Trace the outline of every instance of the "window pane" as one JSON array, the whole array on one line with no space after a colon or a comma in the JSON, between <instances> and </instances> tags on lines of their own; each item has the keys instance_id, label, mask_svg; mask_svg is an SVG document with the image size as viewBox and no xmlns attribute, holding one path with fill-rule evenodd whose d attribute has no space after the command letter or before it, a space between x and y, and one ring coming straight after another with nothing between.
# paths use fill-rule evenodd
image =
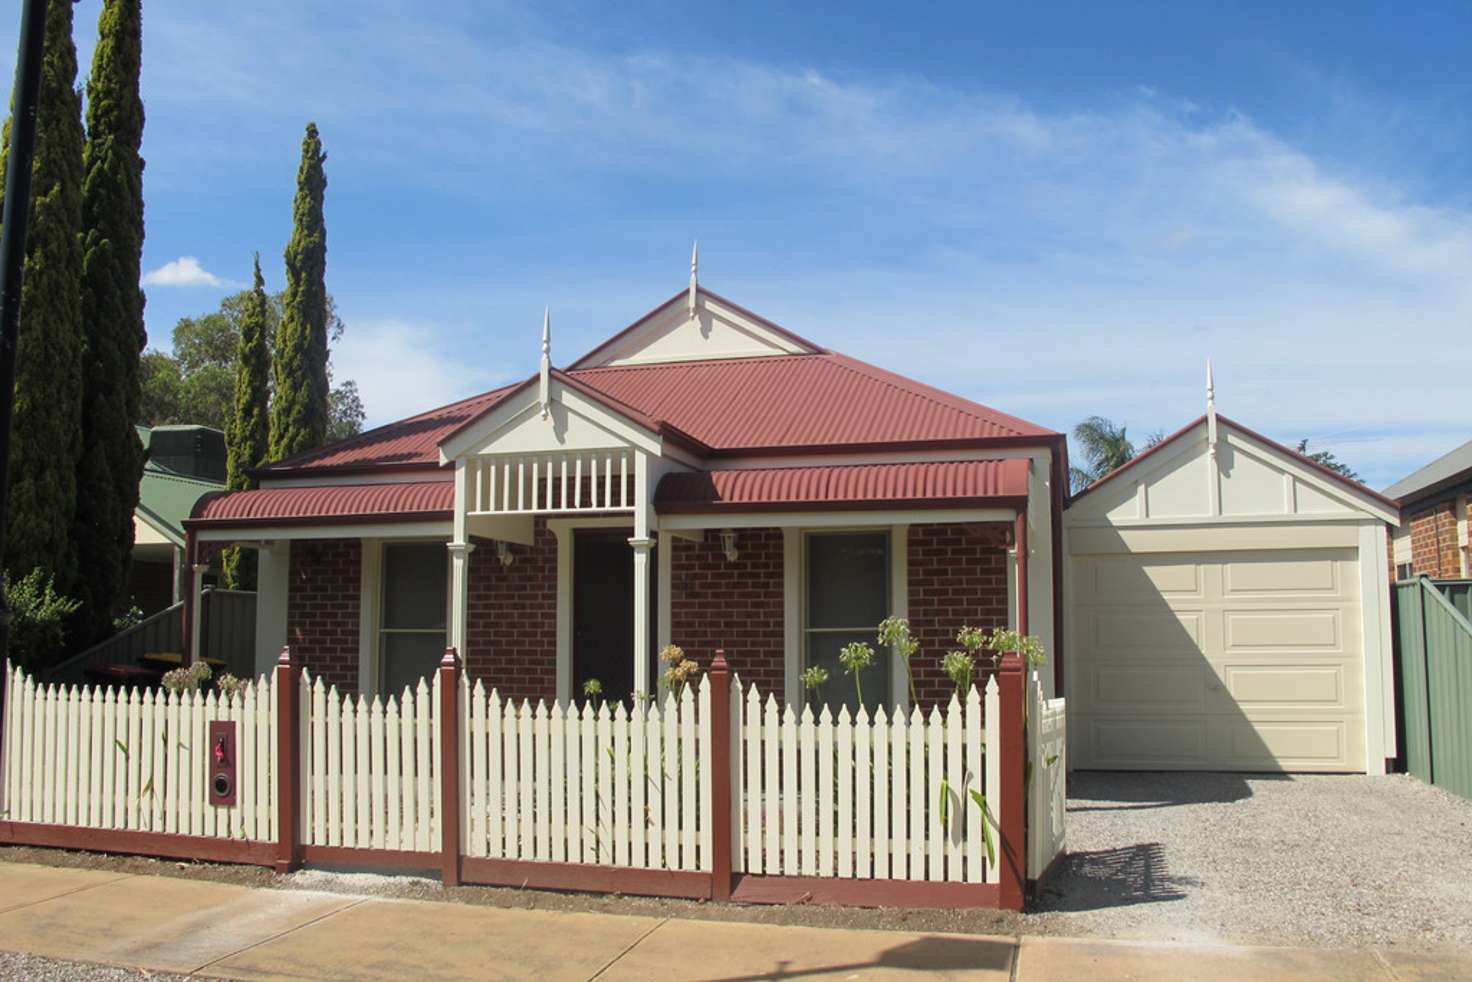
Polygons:
<instances>
[{"instance_id":1,"label":"window pane","mask_svg":"<svg viewBox=\"0 0 1472 982\"><path fill-rule=\"evenodd\" d=\"M847 644L857 641L867 642L875 651L874 663L860 674L859 681L863 689L864 703L872 713L878 705L892 707L891 690L892 669L890 652L876 645L873 629L848 633L808 633L808 665L823 667L828 671L828 680L819 691L819 698L813 701L815 708L826 704L836 713L840 706L847 706L852 714L858 707L854 676L846 671L838 659L838 653Z\"/></svg>"},{"instance_id":2,"label":"window pane","mask_svg":"<svg viewBox=\"0 0 1472 982\"><path fill-rule=\"evenodd\" d=\"M445 651L445 634L441 633L426 633L383 634L382 652L383 658L384 693L388 695L398 695L407 686L416 686L421 678L428 678L436 669Z\"/></svg>"},{"instance_id":3,"label":"window pane","mask_svg":"<svg viewBox=\"0 0 1472 982\"><path fill-rule=\"evenodd\" d=\"M446 625L448 551L443 543L391 544L384 549L383 571L384 595L382 627L392 629L443 629Z\"/></svg>"},{"instance_id":4,"label":"window pane","mask_svg":"<svg viewBox=\"0 0 1472 982\"><path fill-rule=\"evenodd\" d=\"M888 614L888 533L869 533L817 534L808 536L808 626L820 628L834 627L859 628L878 624ZM865 638L872 644L875 640L872 636Z\"/></svg>"}]
</instances>

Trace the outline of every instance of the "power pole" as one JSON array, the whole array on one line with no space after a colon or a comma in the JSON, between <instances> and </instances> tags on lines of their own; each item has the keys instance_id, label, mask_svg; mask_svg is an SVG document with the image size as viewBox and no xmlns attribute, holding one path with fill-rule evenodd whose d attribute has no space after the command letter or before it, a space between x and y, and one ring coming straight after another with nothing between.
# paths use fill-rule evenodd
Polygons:
<instances>
[{"instance_id":1,"label":"power pole","mask_svg":"<svg viewBox=\"0 0 1472 982\"><path fill-rule=\"evenodd\" d=\"M47 0L24 0L21 14L20 37L13 97L13 112L0 241L0 555L4 554L8 507L8 470L16 368L16 355L30 202ZM8 651L11 615L3 578L0 578L0 660ZM3 721L7 674L0 671L0 725Z\"/></svg>"}]
</instances>

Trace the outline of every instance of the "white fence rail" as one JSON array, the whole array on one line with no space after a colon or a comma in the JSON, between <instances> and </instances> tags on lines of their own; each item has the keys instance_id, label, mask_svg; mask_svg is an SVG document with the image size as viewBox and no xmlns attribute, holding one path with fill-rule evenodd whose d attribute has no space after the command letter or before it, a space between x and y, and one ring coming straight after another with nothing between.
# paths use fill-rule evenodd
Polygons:
<instances>
[{"instance_id":1,"label":"white fence rail","mask_svg":"<svg viewBox=\"0 0 1472 982\"><path fill-rule=\"evenodd\" d=\"M276 841L276 707L271 680L263 676L229 698L212 693L171 693L82 686L40 686L21 670L7 667L4 749L4 813L10 821L264 841ZM237 722L237 793L235 806L219 807L209 804L209 722L229 720Z\"/></svg>"},{"instance_id":2,"label":"white fence rail","mask_svg":"<svg viewBox=\"0 0 1472 982\"><path fill-rule=\"evenodd\" d=\"M768 696L764 704L756 687L733 686L733 722L741 747L732 753L741 791L733 796L740 814L733 822L735 868L755 874L994 883L999 879L995 862L996 818L1000 811L998 754L987 755L985 747L998 747L998 685L992 679L984 697L972 687L963 706L954 696L947 707L890 716L882 707L871 716L863 708L852 718L844 707L835 718L826 706L816 717L808 706L799 714Z\"/></svg>"},{"instance_id":3,"label":"white fence rail","mask_svg":"<svg viewBox=\"0 0 1472 982\"><path fill-rule=\"evenodd\" d=\"M704 677L677 697L667 695L662 703L608 706L515 703L485 690L478 680L472 689L462 684L462 731L468 770L462 771L463 829L467 856L681 870L711 869L710 686Z\"/></svg>"},{"instance_id":4,"label":"white fence rail","mask_svg":"<svg viewBox=\"0 0 1472 982\"><path fill-rule=\"evenodd\" d=\"M438 673L396 696L369 699L325 686L320 678L313 680L304 670L301 682L302 742L302 842L307 845L384 850L428 852L440 849L441 765Z\"/></svg>"},{"instance_id":5,"label":"white fence rail","mask_svg":"<svg viewBox=\"0 0 1472 982\"><path fill-rule=\"evenodd\" d=\"M1031 880L1041 878L1050 865L1066 849L1066 785L1067 773L1066 750L1066 704L1063 698L1044 700L1037 672L1032 672L1027 682L1026 705L1028 717L1028 792L1027 875Z\"/></svg>"}]
</instances>

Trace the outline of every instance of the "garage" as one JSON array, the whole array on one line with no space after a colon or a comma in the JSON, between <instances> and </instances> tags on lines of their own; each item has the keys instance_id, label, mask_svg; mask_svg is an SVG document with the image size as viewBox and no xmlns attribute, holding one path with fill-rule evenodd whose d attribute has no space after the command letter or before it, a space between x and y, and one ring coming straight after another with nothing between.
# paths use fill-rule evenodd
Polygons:
<instances>
[{"instance_id":1,"label":"garage","mask_svg":"<svg viewBox=\"0 0 1472 982\"><path fill-rule=\"evenodd\" d=\"M1075 768L1136 770L1309 771L1382 773L1396 751L1391 677L1386 526L1397 522L1396 509L1378 495L1223 417L1204 416L1075 497L1065 514L1067 597L1065 686L1070 708L1070 758Z\"/></svg>"}]
</instances>

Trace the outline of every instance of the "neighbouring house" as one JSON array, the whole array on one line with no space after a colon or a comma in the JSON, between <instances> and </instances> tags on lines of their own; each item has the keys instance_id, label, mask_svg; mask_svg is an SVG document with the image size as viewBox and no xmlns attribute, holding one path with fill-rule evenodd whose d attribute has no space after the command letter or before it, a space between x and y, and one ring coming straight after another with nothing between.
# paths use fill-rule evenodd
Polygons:
<instances>
[{"instance_id":1,"label":"neighbouring house","mask_svg":"<svg viewBox=\"0 0 1472 982\"><path fill-rule=\"evenodd\" d=\"M1396 579L1405 579L1419 575L1447 579L1472 578L1472 545L1469 541L1468 514L1472 491L1472 440L1385 489L1385 496L1397 500L1403 522L1391 541Z\"/></svg>"},{"instance_id":2,"label":"neighbouring house","mask_svg":"<svg viewBox=\"0 0 1472 982\"><path fill-rule=\"evenodd\" d=\"M837 654L848 641L875 641L875 625L888 615L908 616L923 651L914 664L919 702L932 705L954 689L939 665L961 625L1020 627L1057 655L1059 549L1067 470L1063 435L813 343L702 287L692 284L564 368L553 368L545 322L539 369L524 380L262 468L257 490L207 495L186 524L195 563L230 542L259 550L257 669L265 671L286 642L310 672L342 689L368 694L396 692L433 671L447 645L461 653L469 675L513 699L571 699L596 678L606 699L658 691L658 650L673 642L704 666L720 648L742 680L792 704L802 701L801 671L819 665L830 672L820 696L833 705L856 701ZM866 703L906 706L911 700L900 660L885 659L862 677ZM1057 657L1044 683L1053 692Z\"/></svg>"},{"instance_id":3,"label":"neighbouring house","mask_svg":"<svg viewBox=\"0 0 1472 982\"><path fill-rule=\"evenodd\" d=\"M134 541L127 589L131 603L148 616L179 602L189 584L184 565L185 521L201 496L223 489L225 473L225 448L223 434L217 429L192 425L170 425L154 427L136 426L139 439L148 452L139 487L139 502L134 514Z\"/></svg>"},{"instance_id":4,"label":"neighbouring house","mask_svg":"<svg viewBox=\"0 0 1472 982\"><path fill-rule=\"evenodd\" d=\"M1068 568L1065 642L1071 764L1077 768L1335 771L1384 772L1397 751L1385 527L1400 523L1395 502L1217 413L1208 387L1208 412L1074 497L1064 516Z\"/></svg>"}]
</instances>

